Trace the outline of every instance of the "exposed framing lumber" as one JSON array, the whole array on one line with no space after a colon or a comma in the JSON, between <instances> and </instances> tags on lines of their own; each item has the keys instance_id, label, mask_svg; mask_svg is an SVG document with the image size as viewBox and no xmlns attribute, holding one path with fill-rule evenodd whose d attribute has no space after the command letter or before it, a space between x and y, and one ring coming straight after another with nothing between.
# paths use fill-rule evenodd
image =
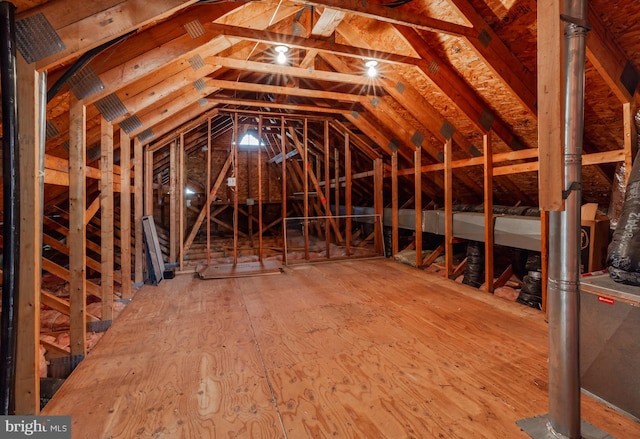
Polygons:
<instances>
[{"instance_id":1,"label":"exposed framing lumber","mask_svg":"<svg viewBox=\"0 0 640 439\"><path fill-rule=\"evenodd\" d=\"M563 39L564 27L559 16L563 13L563 2L559 0L539 0L537 6L538 40L538 121L539 179L539 205L541 210L552 211L564 211L564 201L562 197L562 192L564 188L564 158L562 146L564 142L563 77Z\"/></svg>"},{"instance_id":2,"label":"exposed framing lumber","mask_svg":"<svg viewBox=\"0 0 640 439\"><path fill-rule=\"evenodd\" d=\"M153 151L147 147L144 152L144 166L145 170L144 189L144 214L152 216L154 211L153 204L154 199L153 188ZM163 192L161 186L158 190L159 194Z\"/></svg>"},{"instance_id":3,"label":"exposed framing lumber","mask_svg":"<svg viewBox=\"0 0 640 439\"><path fill-rule=\"evenodd\" d=\"M452 159L452 140L450 139L444 143L444 160L445 166L444 170L445 186L445 255L445 266L446 276L449 277L453 271L453 202L452 169L451 165Z\"/></svg>"},{"instance_id":4,"label":"exposed framing lumber","mask_svg":"<svg viewBox=\"0 0 640 439\"><path fill-rule=\"evenodd\" d=\"M283 115L280 120L280 137L281 143L282 165L281 173L282 195L282 208L281 212L282 218L283 250L282 257L283 265L287 266L287 254L286 250L287 244L286 242L287 238L286 229L287 207L287 152L285 128L285 119Z\"/></svg>"},{"instance_id":5,"label":"exposed framing lumber","mask_svg":"<svg viewBox=\"0 0 640 439\"><path fill-rule=\"evenodd\" d=\"M542 310L548 319L547 296L548 298L548 276L549 268L548 264L549 258L549 234L550 230L549 225L549 212L542 210L540 213L541 237L541 276L542 280L541 284L542 304L541 302Z\"/></svg>"},{"instance_id":6,"label":"exposed framing lumber","mask_svg":"<svg viewBox=\"0 0 640 439\"><path fill-rule=\"evenodd\" d=\"M320 17L316 22L311 32L311 35L328 38L334 33L336 28L344 18L346 14L344 11L340 11L330 8L324 8Z\"/></svg>"},{"instance_id":7,"label":"exposed framing lumber","mask_svg":"<svg viewBox=\"0 0 640 439\"><path fill-rule=\"evenodd\" d=\"M122 276L121 285L121 290L122 298L127 299L132 298L131 235L131 180L130 176L131 162L131 139L124 130L120 130L120 165L121 169L120 182L122 190L120 200L120 263Z\"/></svg>"},{"instance_id":8,"label":"exposed framing lumber","mask_svg":"<svg viewBox=\"0 0 640 439\"><path fill-rule=\"evenodd\" d=\"M87 289L85 272L86 262L86 227L85 223L86 185L85 169L86 159L86 107L72 96L70 100L69 157L69 230L68 238L69 252L70 325L70 351L72 356L85 356L87 351L86 340L86 295ZM43 269L48 270L43 264Z\"/></svg>"},{"instance_id":9,"label":"exposed framing lumber","mask_svg":"<svg viewBox=\"0 0 640 439\"><path fill-rule=\"evenodd\" d=\"M143 193L144 189L143 182L143 148L141 143L138 138L134 138L134 158L133 162L134 176L134 185L133 189L134 197L134 232L135 240L134 247L135 251L134 266L134 281L139 287L143 282L143 237L142 218L144 214L143 199Z\"/></svg>"},{"instance_id":10,"label":"exposed framing lumber","mask_svg":"<svg viewBox=\"0 0 640 439\"><path fill-rule=\"evenodd\" d=\"M330 184L326 184L324 188L324 196L321 203L325 206L327 217L325 220L326 254L327 259L330 259L331 239L331 195L331 188ZM330 181L330 156L329 121L325 119L323 126L323 132L324 142L323 146L324 160L324 175L326 183ZM340 228L336 223L336 228ZM339 215L338 211L335 215Z\"/></svg>"},{"instance_id":11,"label":"exposed framing lumber","mask_svg":"<svg viewBox=\"0 0 640 439\"><path fill-rule=\"evenodd\" d=\"M417 148L414 153L414 178L415 222L415 258L416 268L421 268L423 259L422 254L422 186L421 159L422 148Z\"/></svg>"},{"instance_id":12,"label":"exposed framing lumber","mask_svg":"<svg viewBox=\"0 0 640 439\"><path fill-rule=\"evenodd\" d=\"M212 130L211 118L207 118L207 142L206 165L206 188L209 189L211 186L211 153L212 143L211 128ZM207 207L206 213L207 221L206 234L207 264L210 264L211 260L211 208ZM206 197L206 203L209 207L212 201L211 191L207 190ZM185 242L185 254L188 250Z\"/></svg>"},{"instance_id":13,"label":"exposed framing lumber","mask_svg":"<svg viewBox=\"0 0 640 439\"><path fill-rule=\"evenodd\" d=\"M238 243L239 245L238 234L239 229L238 226L238 183L237 179L239 174L238 161L238 149L239 145L238 128L238 120L239 116L236 112L234 116L233 135L233 139L231 147L232 152L233 174L236 179L235 186L233 189L233 203L234 207L233 218L233 262L235 266L238 262Z\"/></svg>"},{"instance_id":14,"label":"exposed framing lumber","mask_svg":"<svg viewBox=\"0 0 640 439\"><path fill-rule=\"evenodd\" d=\"M305 260L309 261L309 183L309 175L310 169L308 145L308 120L306 117L303 122L303 139L302 143L303 171L303 181L304 203L304 248ZM294 129L290 128L290 131L294 140L295 145L300 151Z\"/></svg>"},{"instance_id":15,"label":"exposed framing lumber","mask_svg":"<svg viewBox=\"0 0 640 439\"><path fill-rule=\"evenodd\" d=\"M381 158L373 161L374 171L373 181L374 199L374 212L377 216L374 220L374 249L379 254L383 253L383 213L384 202L383 199L383 162Z\"/></svg>"},{"instance_id":16,"label":"exposed framing lumber","mask_svg":"<svg viewBox=\"0 0 640 439\"><path fill-rule=\"evenodd\" d=\"M40 295L42 304L63 314L69 316L70 314L70 307L69 302L56 296L53 294L43 290L42 289ZM87 312L86 315L86 321L90 322L101 321L98 317L92 314Z\"/></svg>"},{"instance_id":17,"label":"exposed framing lumber","mask_svg":"<svg viewBox=\"0 0 640 439\"><path fill-rule=\"evenodd\" d=\"M398 156L397 151L392 154L391 161L392 170L391 173L392 195L392 255L397 255L399 248L399 213L398 206L399 202L398 195Z\"/></svg>"},{"instance_id":18,"label":"exposed framing lumber","mask_svg":"<svg viewBox=\"0 0 640 439\"><path fill-rule=\"evenodd\" d=\"M113 191L113 125L105 119L101 117L101 129L102 133L100 166L101 170L100 198L101 224L101 285L102 307L102 318L105 320L113 320L113 296L114 274L114 214Z\"/></svg>"},{"instance_id":19,"label":"exposed framing lumber","mask_svg":"<svg viewBox=\"0 0 640 439\"><path fill-rule=\"evenodd\" d=\"M493 155L493 149L491 136L491 132L483 135L484 153L484 220L485 266L485 276L486 290L492 294L494 291L494 226L493 203L493 165L492 161Z\"/></svg>"},{"instance_id":20,"label":"exposed framing lumber","mask_svg":"<svg viewBox=\"0 0 640 439\"><path fill-rule=\"evenodd\" d=\"M179 204L178 217L178 221L177 225L178 229L178 243L179 267L180 271L184 270L184 228L185 214L184 216L185 196L185 156L184 137L184 133L181 133L178 148L178 198Z\"/></svg>"},{"instance_id":21,"label":"exposed framing lumber","mask_svg":"<svg viewBox=\"0 0 640 439\"><path fill-rule=\"evenodd\" d=\"M339 182L341 181L340 174L340 151L338 147L334 147L334 181L336 182L334 188L334 211L337 217L335 222L340 230L341 222L339 217L340 211L340 186Z\"/></svg>"},{"instance_id":22,"label":"exposed framing lumber","mask_svg":"<svg viewBox=\"0 0 640 439\"><path fill-rule=\"evenodd\" d=\"M636 150L637 150L637 131L635 122L636 106L634 102L623 103L623 125L624 135L623 140L624 146L625 182L625 187L628 183L631 171Z\"/></svg>"},{"instance_id":23,"label":"exposed framing lumber","mask_svg":"<svg viewBox=\"0 0 640 439\"><path fill-rule=\"evenodd\" d=\"M351 217L352 213L352 157L350 145L350 136L349 132L345 132L344 140L345 144L344 149L345 147L345 192L346 234L345 240L346 250L346 256L350 256L351 252L352 236L352 221Z\"/></svg>"},{"instance_id":24,"label":"exposed framing lumber","mask_svg":"<svg viewBox=\"0 0 640 439\"><path fill-rule=\"evenodd\" d=\"M230 152L219 174L218 175L214 184L208 192L208 197L206 203L200 211L192 228L184 244L183 249L185 256L191 247L204 220L208 214L212 200L214 200L233 162L234 153Z\"/></svg>"},{"instance_id":25,"label":"exposed framing lumber","mask_svg":"<svg viewBox=\"0 0 640 439\"><path fill-rule=\"evenodd\" d=\"M400 8L388 8L379 4L375 4L358 0L316 0L312 1L303 1L302 3L314 5L326 6L334 9L396 24L409 25L420 29L444 33L459 36L475 36L478 32L470 27L432 18L427 16L408 13Z\"/></svg>"},{"instance_id":26,"label":"exposed framing lumber","mask_svg":"<svg viewBox=\"0 0 640 439\"><path fill-rule=\"evenodd\" d=\"M45 258L42 258L42 269L62 279L71 283L71 276L70 271L63 267ZM85 281L85 287L86 293L90 294L98 298L101 298L101 290L99 286L94 283L90 281ZM72 296L70 296L70 302L72 305Z\"/></svg>"},{"instance_id":27,"label":"exposed framing lumber","mask_svg":"<svg viewBox=\"0 0 640 439\"><path fill-rule=\"evenodd\" d=\"M43 209L41 190L43 178L41 156L45 146L45 140L41 136L41 127L45 122L41 116L46 105L44 98L46 94L44 75L36 72L33 65L29 65L21 56L17 56L17 98L20 103L18 110L19 146L19 160L20 168L19 183L20 193L19 202L20 222L18 282L17 301L19 329L17 333L17 341L15 387L15 415L37 415L40 411L40 379L39 354L41 266L41 221Z\"/></svg>"},{"instance_id":28,"label":"exposed framing lumber","mask_svg":"<svg viewBox=\"0 0 640 439\"><path fill-rule=\"evenodd\" d=\"M18 19L38 13L44 14L65 45L65 49L44 59L37 61L37 69L42 71L61 63L130 31L135 30L155 20L160 20L169 16L178 10L196 2L196 0L160 0L150 3L143 0L128 0L124 2L115 0L108 0L83 4L83 8L78 6L73 0L66 0L61 2L46 3L36 8L31 9L25 14L21 14ZM83 34L83 39L77 36ZM92 29L86 33L85 29Z\"/></svg>"},{"instance_id":29,"label":"exposed framing lumber","mask_svg":"<svg viewBox=\"0 0 640 439\"><path fill-rule=\"evenodd\" d=\"M263 120L263 116L259 114L258 121L258 150L257 154L258 180L258 222L259 248L258 253L259 261L262 261L263 257L263 192L262 169L263 165L262 160L262 149L261 144L263 136L262 128Z\"/></svg>"},{"instance_id":30,"label":"exposed framing lumber","mask_svg":"<svg viewBox=\"0 0 640 439\"><path fill-rule=\"evenodd\" d=\"M586 50L587 59L596 69L600 75L623 104L629 103L634 101L639 79L638 72L616 42L612 40L610 34L607 30L599 15L589 2L587 18L591 28L586 37L587 41ZM626 84L622 81L624 69L628 69L633 74L633 78Z\"/></svg>"},{"instance_id":31,"label":"exposed framing lumber","mask_svg":"<svg viewBox=\"0 0 640 439\"><path fill-rule=\"evenodd\" d=\"M502 41L492 28L478 12L469 0L448 0L448 2L478 33L474 36L466 36L462 39L469 43L480 57L482 57L488 67L501 79L503 84L510 89L514 95L531 114L536 115L536 79L534 74L526 68L507 46Z\"/></svg>"},{"instance_id":32,"label":"exposed framing lumber","mask_svg":"<svg viewBox=\"0 0 640 439\"><path fill-rule=\"evenodd\" d=\"M169 221L170 229L169 252L169 262L175 263L177 259L177 229L176 225L177 221L177 202L178 204L177 183L178 178L177 171L177 149L177 140L173 140L169 146L170 154L169 179L170 177L170 204Z\"/></svg>"}]
</instances>

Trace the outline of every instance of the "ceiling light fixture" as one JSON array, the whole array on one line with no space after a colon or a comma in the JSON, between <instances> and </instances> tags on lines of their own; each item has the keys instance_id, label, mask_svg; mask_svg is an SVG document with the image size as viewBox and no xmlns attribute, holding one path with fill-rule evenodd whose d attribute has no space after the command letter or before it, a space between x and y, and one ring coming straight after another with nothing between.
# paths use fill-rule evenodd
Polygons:
<instances>
[{"instance_id":1,"label":"ceiling light fixture","mask_svg":"<svg viewBox=\"0 0 640 439\"><path fill-rule=\"evenodd\" d=\"M287 53L289 49L287 46L280 45L275 47L275 51L278 53L276 60L279 64L284 64L287 62L287 58L286 53Z\"/></svg>"},{"instance_id":2,"label":"ceiling light fixture","mask_svg":"<svg viewBox=\"0 0 640 439\"><path fill-rule=\"evenodd\" d=\"M376 77L378 73L378 71L376 67L378 63L378 62L374 60L370 60L365 63L365 65L367 68L367 75L372 78Z\"/></svg>"}]
</instances>

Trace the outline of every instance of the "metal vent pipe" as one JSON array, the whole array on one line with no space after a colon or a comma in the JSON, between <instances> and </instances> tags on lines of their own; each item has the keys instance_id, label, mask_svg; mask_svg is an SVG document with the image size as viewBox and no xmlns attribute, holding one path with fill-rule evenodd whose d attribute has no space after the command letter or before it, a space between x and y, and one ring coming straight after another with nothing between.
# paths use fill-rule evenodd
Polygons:
<instances>
[{"instance_id":1,"label":"metal vent pipe","mask_svg":"<svg viewBox=\"0 0 640 439\"><path fill-rule=\"evenodd\" d=\"M3 267L2 306L0 352L1 369L0 378L0 415L13 415L15 401L14 397L15 387L18 305L19 226L19 184L17 100L16 96L17 82L15 26L15 6L8 2L0 2L0 70L2 98L3 178L4 221L3 226Z\"/></svg>"},{"instance_id":2,"label":"metal vent pipe","mask_svg":"<svg viewBox=\"0 0 640 439\"><path fill-rule=\"evenodd\" d=\"M579 299L581 208L582 162L581 158L583 141L585 64L586 60L587 0L565 0L565 13L562 17L565 22L564 51L564 183L565 210L561 212L550 212L548 301L549 319L549 415L548 426L555 437L577 439L581 437L579 349Z\"/></svg>"}]
</instances>

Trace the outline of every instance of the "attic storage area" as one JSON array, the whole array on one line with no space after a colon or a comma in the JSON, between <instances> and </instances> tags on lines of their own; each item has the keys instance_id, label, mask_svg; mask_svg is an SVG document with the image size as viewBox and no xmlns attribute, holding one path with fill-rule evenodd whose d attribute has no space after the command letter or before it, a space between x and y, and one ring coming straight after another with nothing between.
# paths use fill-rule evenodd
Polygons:
<instances>
[{"instance_id":1,"label":"attic storage area","mask_svg":"<svg viewBox=\"0 0 640 439\"><path fill-rule=\"evenodd\" d=\"M614 283L605 272L608 247L623 204L636 150L640 7L633 1L530 0L286 1L104 1L80 5L71 0L2 2L3 186L2 414L70 415L73 437L327 437L535 437L536 426L568 438L597 437L592 428L619 438L640 436L640 384L632 372L640 365L640 346L633 336L638 327L638 287ZM633 223L622 223L619 234L633 235Z\"/></svg>"}]
</instances>

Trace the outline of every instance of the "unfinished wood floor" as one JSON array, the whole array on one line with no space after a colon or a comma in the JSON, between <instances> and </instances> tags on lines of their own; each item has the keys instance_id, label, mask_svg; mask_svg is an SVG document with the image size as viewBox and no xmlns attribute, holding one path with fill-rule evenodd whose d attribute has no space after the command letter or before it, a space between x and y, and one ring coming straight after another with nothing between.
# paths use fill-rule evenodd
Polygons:
<instances>
[{"instance_id":1,"label":"unfinished wood floor","mask_svg":"<svg viewBox=\"0 0 640 439\"><path fill-rule=\"evenodd\" d=\"M267 438L527 438L514 422L547 412L547 329L542 313L385 259L301 266L289 269L285 274L240 279L202 280L185 275L142 289L89 356L84 360L44 410L45 415L71 415L73 438L219 438L242 437ZM619 439L640 437L640 425L585 396L583 400L583 418Z\"/></svg>"}]
</instances>

